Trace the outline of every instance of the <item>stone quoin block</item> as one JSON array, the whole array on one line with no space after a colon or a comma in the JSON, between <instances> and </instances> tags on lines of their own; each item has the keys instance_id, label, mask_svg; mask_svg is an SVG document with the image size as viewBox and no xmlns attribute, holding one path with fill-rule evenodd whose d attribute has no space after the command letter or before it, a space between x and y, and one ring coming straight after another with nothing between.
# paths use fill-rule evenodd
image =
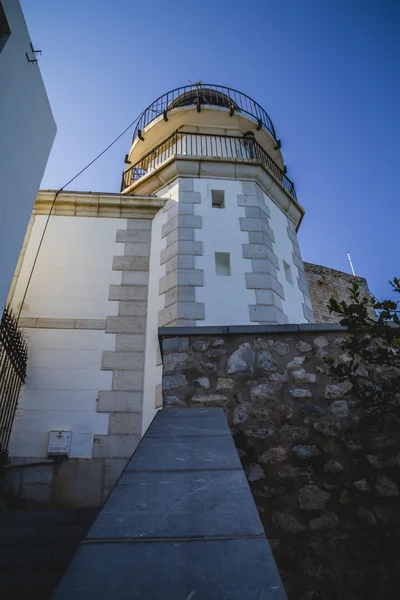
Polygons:
<instances>
[{"instance_id":1,"label":"stone quoin block","mask_svg":"<svg viewBox=\"0 0 400 600\"><path fill-rule=\"evenodd\" d=\"M250 231L248 232L249 240L250 244L262 244L266 246L272 251L273 251L273 243L271 239L267 234L262 231Z\"/></svg>"},{"instance_id":2,"label":"stone quoin block","mask_svg":"<svg viewBox=\"0 0 400 600\"><path fill-rule=\"evenodd\" d=\"M288 319L286 315L278 307L269 305L250 305L249 307L250 321L254 322L277 323L287 323Z\"/></svg>"},{"instance_id":3,"label":"stone quoin block","mask_svg":"<svg viewBox=\"0 0 400 600\"><path fill-rule=\"evenodd\" d=\"M193 215L182 214L178 214L169 219L162 227L162 237L164 237L171 233L178 228L202 228L202 220L201 216Z\"/></svg>"},{"instance_id":4,"label":"stone quoin block","mask_svg":"<svg viewBox=\"0 0 400 600\"><path fill-rule=\"evenodd\" d=\"M115 300L119 301L124 300L147 300L147 286L129 285L110 285L109 300Z\"/></svg>"},{"instance_id":5,"label":"stone quoin block","mask_svg":"<svg viewBox=\"0 0 400 600\"><path fill-rule=\"evenodd\" d=\"M246 273L246 287L249 289L270 289L276 293L284 299L284 294L282 285L278 282L275 278L268 274L258 273Z\"/></svg>"},{"instance_id":6,"label":"stone quoin block","mask_svg":"<svg viewBox=\"0 0 400 600\"><path fill-rule=\"evenodd\" d=\"M137 300L139 301L123 301L119 302L119 307L118 312L119 316L147 316L147 301L143 301Z\"/></svg>"},{"instance_id":7,"label":"stone quoin block","mask_svg":"<svg viewBox=\"0 0 400 600\"><path fill-rule=\"evenodd\" d=\"M139 391L143 390L143 371L127 371L123 370L121 371L114 371L113 375L113 379L112 383L113 391Z\"/></svg>"},{"instance_id":8,"label":"stone quoin block","mask_svg":"<svg viewBox=\"0 0 400 600\"><path fill-rule=\"evenodd\" d=\"M127 256L148 257L150 254L150 243L126 243L124 247L124 255Z\"/></svg>"},{"instance_id":9,"label":"stone quoin block","mask_svg":"<svg viewBox=\"0 0 400 600\"><path fill-rule=\"evenodd\" d=\"M121 280L122 285L146 285L147 287L149 274L148 271L123 271L122 274L122 282Z\"/></svg>"},{"instance_id":10,"label":"stone quoin block","mask_svg":"<svg viewBox=\"0 0 400 600\"><path fill-rule=\"evenodd\" d=\"M111 317L107 317L106 322L106 333L145 333L146 321L146 317L127 317L113 316Z\"/></svg>"},{"instance_id":11,"label":"stone quoin block","mask_svg":"<svg viewBox=\"0 0 400 600\"><path fill-rule=\"evenodd\" d=\"M98 392L97 412L121 412L125 413L130 412L139 413L141 412L142 398L142 391L114 391L102 390Z\"/></svg>"},{"instance_id":12,"label":"stone quoin block","mask_svg":"<svg viewBox=\"0 0 400 600\"><path fill-rule=\"evenodd\" d=\"M278 270L280 268L278 258L268 247L263 244L243 244L243 257L251 259L263 259L267 258Z\"/></svg>"},{"instance_id":13,"label":"stone quoin block","mask_svg":"<svg viewBox=\"0 0 400 600\"><path fill-rule=\"evenodd\" d=\"M275 306L281 310L283 310L282 298L277 294L273 291L269 289L268 290L262 289L256 289L256 298L257 304L264 305L270 305Z\"/></svg>"},{"instance_id":14,"label":"stone quoin block","mask_svg":"<svg viewBox=\"0 0 400 600\"><path fill-rule=\"evenodd\" d=\"M113 259L113 270L130 271L149 271L149 259L145 257L119 256L115 256Z\"/></svg>"},{"instance_id":15,"label":"stone quoin block","mask_svg":"<svg viewBox=\"0 0 400 600\"><path fill-rule=\"evenodd\" d=\"M178 269L178 270L168 274L160 279L160 294L164 293L170 289L177 286L203 286L203 271L198 269Z\"/></svg>"},{"instance_id":16,"label":"stone quoin block","mask_svg":"<svg viewBox=\"0 0 400 600\"><path fill-rule=\"evenodd\" d=\"M309 322L313 322L314 320L314 314L312 309L307 306L303 303L302 305L303 311L303 313L305 317Z\"/></svg>"},{"instance_id":17,"label":"stone quoin block","mask_svg":"<svg viewBox=\"0 0 400 600\"><path fill-rule=\"evenodd\" d=\"M116 351L139 351L144 350L145 346L145 334L134 334L118 333L116 336Z\"/></svg>"},{"instance_id":18,"label":"stone quoin block","mask_svg":"<svg viewBox=\"0 0 400 600\"><path fill-rule=\"evenodd\" d=\"M177 319L204 320L204 303L196 302L177 302L160 311L159 314L159 318L158 322L160 327L161 327Z\"/></svg>"},{"instance_id":19,"label":"stone quoin block","mask_svg":"<svg viewBox=\"0 0 400 600\"><path fill-rule=\"evenodd\" d=\"M264 210L259 206L249 206L245 207L245 213L247 218L250 218L259 220L264 223L268 225L269 224L269 220L270 218L265 210Z\"/></svg>"},{"instance_id":20,"label":"stone quoin block","mask_svg":"<svg viewBox=\"0 0 400 600\"><path fill-rule=\"evenodd\" d=\"M151 231L152 225L152 220L150 219L128 219L127 222L127 229L130 230L139 230L143 231L144 230Z\"/></svg>"},{"instance_id":21,"label":"stone quoin block","mask_svg":"<svg viewBox=\"0 0 400 600\"><path fill-rule=\"evenodd\" d=\"M150 230L118 230L116 236L116 242L123 243L150 243L151 234Z\"/></svg>"},{"instance_id":22,"label":"stone quoin block","mask_svg":"<svg viewBox=\"0 0 400 600\"><path fill-rule=\"evenodd\" d=\"M195 302L195 286L179 286L169 289L165 294L165 305L166 307L176 302Z\"/></svg>"},{"instance_id":23,"label":"stone quoin block","mask_svg":"<svg viewBox=\"0 0 400 600\"><path fill-rule=\"evenodd\" d=\"M247 208L248 207L254 207L258 208L262 211L270 218L270 211L268 207L264 202L264 201L255 196L242 196L238 195L238 206Z\"/></svg>"},{"instance_id":24,"label":"stone quoin block","mask_svg":"<svg viewBox=\"0 0 400 600\"><path fill-rule=\"evenodd\" d=\"M102 370L112 370L116 369L121 370L141 371L144 367L144 352L124 352L104 351L102 358Z\"/></svg>"},{"instance_id":25,"label":"stone quoin block","mask_svg":"<svg viewBox=\"0 0 400 600\"><path fill-rule=\"evenodd\" d=\"M167 242L167 247L174 243L180 241L194 241L194 228L180 228L174 230L166 236Z\"/></svg>"},{"instance_id":26,"label":"stone quoin block","mask_svg":"<svg viewBox=\"0 0 400 600\"><path fill-rule=\"evenodd\" d=\"M179 196L179 202L181 203L185 203L200 204L201 202L201 196L200 192L186 191L180 191Z\"/></svg>"},{"instance_id":27,"label":"stone quoin block","mask_svg":"<svg viewBox=\"0 0 400 600\"><path fill-rule=\"evenodd\" d=\"M275 266L267 259L252 259L252 265L253 273L267 273L272 275L277 278L277 270Z\"/></svg>"},{"instance_id":28,"label":"stone quoin block","mask_svg":"<svg viewBox=\"0 0 400 600\"><path fill-rule=\"evenodd\" d=\"M116 434L135 435L139 436L141 432L141 415L133 413L119 413L110 413L109 420L109 425L108 434L111 435Z\"/></svg>"},{"instance_id":29,"label":"stone quoin block","mask_svg":"<svg viewBox=\"0 0 400 600\"><path fill-rule=\"evenodd\" d=\"M178 255L174 257L167 261L166 266L166 275L174 271L179 268L180 269L194 269L194 255Z\"/></svg>"},{"instance_id":30,"label":"stone quoin block","mask_svg":"<svg viewBox=\"0 0 400 600\"><path fill-rule=\"evenodd\" d=\"M138 445L140 440L140 435L124 434L115 434L113 435L95 436L95 440L93 448L93 458L130 458L132 454Z\"/></svg>"}]
</instances>

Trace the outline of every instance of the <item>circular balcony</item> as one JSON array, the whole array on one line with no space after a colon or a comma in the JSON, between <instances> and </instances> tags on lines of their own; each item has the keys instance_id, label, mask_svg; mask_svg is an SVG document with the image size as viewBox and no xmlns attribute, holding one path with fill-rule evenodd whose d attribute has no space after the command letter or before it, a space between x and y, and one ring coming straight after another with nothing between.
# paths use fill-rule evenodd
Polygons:
<instances>
[{"instance_id":1,"label":"circular balcony","mask_svg":"<svg viewBox=\"0 0 400 600\"><path fill-rule=\"evenodd\" d=\"M285 171L276 163L256 140L252 131L240 136L236 135L223 135L177 130L169 137L146 154L122 174L121 193L131 193L134 186L142 179L163 168L166 163L175 157L188 160L211 159L221 162L258 164L268 171L273 178L292 198L296 200L296 194L294 184L287 176Z\"/></svg>"},{"instance_id":2,"label":"circular balcony","mask_svg":"<svg viewBox=\"0 0 400 600\"><path fill-rule=\"evenodd\" d=\"M247 95L232 88L211 84L200 83L181 87L172 90L161 96L145 109L140 116L133 135L132 144L137 138L141 139L143 130L153 121L162 115L167 122L169 113L175 109L185 107L196 107L199 113L203 107L210 106L226 109L232 117L235 114L242 114L254 120L257 124L257 131L263 128L277 141L275 129L271 119L261 105Z\"/></svg>"}]
</instances>

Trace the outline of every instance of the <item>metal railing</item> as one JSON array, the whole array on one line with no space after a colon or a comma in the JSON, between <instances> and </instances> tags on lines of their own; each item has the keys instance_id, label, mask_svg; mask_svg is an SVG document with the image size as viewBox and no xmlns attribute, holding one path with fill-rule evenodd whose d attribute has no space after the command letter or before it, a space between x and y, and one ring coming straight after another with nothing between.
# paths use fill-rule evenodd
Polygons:
<instances>
[{"instance_id":1,"label":"metal railing","mask_svg":"<svg viewBox=\"0 0 400 600\"><path fill-rule=\"evenodd\" d=\"M5 309L2 316L0 324L0 459L7 455L7 450L21 386L25 380L28 354L27 345L22 332L18 325L18 320L9 309Z\"/></svg>"},{"instance_id":2,"label":"metal railing","mask_svg":"<svg viewBox=\"0 0 400 600\"><path fill-rule=\"evenodd\" d=\"M247 161L253 161L261 163L288 192L296 199L295 184L287 177L285 173L256 141L252 136L232 136L185 132L177 131L147 154L139 161L122 174L121 192L126 189L145 175L158 168L161 164L174 155L185 155L195 157L212 157L221 159L226 158Z\"/></svg>"},{"instance_id":3,"label":"metal railing","mask_svg":"<svg viewBox=\"0 0 400 600\"><path fill-rule=\"evenodd\" d=\"M259 128L263 127L271 133L276 141L276 133L271 119L261 105L247 95L232 88L211 84L202 84L184 86L174 89L161 96L145 109L141 115L134 131L132 143L137 137L141 137L142 131L148 124L161 115L163 115L165 120L168 120L168 111L179 107L195 105L200 113L202 105L217 106L229 109L231 116L236 112L245 114L250 116L256 120Z\"/></svg>"}]
</instances>

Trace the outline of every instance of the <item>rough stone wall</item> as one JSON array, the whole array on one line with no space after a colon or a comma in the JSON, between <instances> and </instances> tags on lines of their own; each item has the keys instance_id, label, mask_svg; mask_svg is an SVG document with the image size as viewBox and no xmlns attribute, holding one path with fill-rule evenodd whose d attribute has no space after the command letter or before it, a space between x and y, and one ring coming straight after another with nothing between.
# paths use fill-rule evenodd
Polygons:
<instances>
[{"instance_id":1,"label":"rough stone wall","mask_svg":"<svg viewBox=\"0 0 400 600\"><path fill-rule=\"evenodd\" d=\"M341 360L340 340L348 333L336 326L303 325L299 326L275 326L283 333L268 333L268 328L258 327L260 333L249 333L250 328L231 328L236 331L227 335L228 328L209 328L202 334L168 336L161 331L164 371L163 379L164 407L220 406L224 408L262 520L290 600L351 600L399 597L400 533L400 421L388 414L385 431L363 431L359 426L360 402L351 395L351 384L333 382L326 372L323 356L332 355Z\"/></svg>"},{"instance_id":2,"label":"rough stone wall","mask_svg":"<svg viewBox=\"0 0 400 600\"><path fill-rule=\"evenodd\" d=\"M332 296L339 301L350 299L349 289L355 281L359 285L362 296L371 296L366 278L358 277L333 269L305 262L304 263L304 268L308 283L308 287L314 313L315 322L320 323L335 323L339 322L339 316L330 313L327 307L329 300ZM371 308L370 316L374 318L375 314Z\"/></svg>"}]
</instances>

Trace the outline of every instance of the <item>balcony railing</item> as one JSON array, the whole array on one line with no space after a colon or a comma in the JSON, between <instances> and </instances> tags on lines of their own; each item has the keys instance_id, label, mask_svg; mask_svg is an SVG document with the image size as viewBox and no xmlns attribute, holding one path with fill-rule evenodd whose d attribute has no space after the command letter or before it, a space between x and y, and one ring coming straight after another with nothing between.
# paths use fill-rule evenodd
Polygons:
<instances>
[{"instance_id":1,"label":"balcony railing","mask_svg":"<svg viewBox=\"0 0 400 600\"><path fill-rule=\"evenodd\" d=\"M18 400L20 388L25 379L27 363L27 346L21 330L18 326L17 318L7 309L5 309L0 322L0 467L2 461L7 455L7 449Z\"/></svg>"},{"instance_id":2,"label":"balcony railing","mask_svg":"<svg viewBox=\"0 0 400 600\"><path fill-rule=\"evenodd\" d=\"M235 159L241 161L253 161L261 163L286 190L296 199L295 184L288 178L284 172L256 141L253 137L214 135L176 131L176 132L155 148L129 169L122 174L121 193L144 176L157 168L170 157L177 155L206 158L207 157Z\"/></svg>"},{"instance_id":3,"label":"balcony railing","mask_svg":"<svg viewBox=\"0 0 400 600\"><path fill-rule=\"evenodd\" d=\"M196 106L199 113L203 105L224 107L230 111L231 117L235 112L245 114L255 119L258 124L258 128L263 127L270 132L276 140L276 135L273 123L267 113L258 103L248 96L234 89L228 87L202 83L185 86L174 89L161 96L143 111L136 126L133 137L133 141L140 136L143 129L156 118L163 115L165 120L168 120L168 112L173 109L185 106Z\"/></svg>"}]
</instances>

